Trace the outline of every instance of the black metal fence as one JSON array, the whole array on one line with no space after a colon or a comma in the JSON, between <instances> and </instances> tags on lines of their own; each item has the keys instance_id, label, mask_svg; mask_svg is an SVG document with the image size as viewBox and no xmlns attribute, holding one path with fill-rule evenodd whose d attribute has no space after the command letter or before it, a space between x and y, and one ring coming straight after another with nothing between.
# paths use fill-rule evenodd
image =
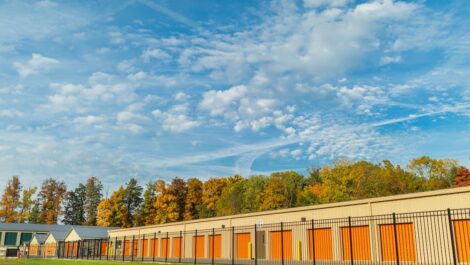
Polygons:
<instances>
[{"instance_id":1,"label":"black metal fence","mask_svg":"<svg viewBox=\"0 0 470 265\"><path fill-rule=\"evenodd\" d=\"M71 242L60 242L57 249L57 257L73 259L101 259L108 260L164 262L175 263L245 265L282 265L353 264L470 264L470 209L448 210L333 219L303 220L296 222L284 222L269 224L256 224L251 226L219 228L189 231L159 232L102 239Z\"/></svg>"}]
</instances>

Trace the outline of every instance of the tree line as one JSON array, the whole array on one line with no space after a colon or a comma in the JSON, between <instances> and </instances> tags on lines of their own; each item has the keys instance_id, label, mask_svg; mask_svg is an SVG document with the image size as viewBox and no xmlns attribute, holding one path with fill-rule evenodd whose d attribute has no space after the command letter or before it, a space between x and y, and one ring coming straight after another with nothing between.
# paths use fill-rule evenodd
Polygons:
<instances>
[{"instance_id":1,"label":"tree line","mask_svg":"<svg viewBox=\"0 0 470 265\"><path fill-rule=\"evenodd\" d=\"M376 163L365 161L354 162L343 159L319 168L311 168L306 176L293 171L271 173L269 176L257 175L246 178L238 175L228 177L212 178L202 181L197 178L184 179L176 177L167 183L161 179L147 183L143 188L138 182L136 178L132 178L106 198L102 195L103 185L96 177L91 177L84 183L68 191L63 182L50 178L44 181L39 190L35 187L23 188L18 177L14 175L8 182L0 202L0 221L14 223L64 224L127 227L156 224L252 212L369 198L470 185L470 170L460 165L453 159L434 159L425 156L410 160L405 168L387 161Z\"/></svg>"}]
</instances>

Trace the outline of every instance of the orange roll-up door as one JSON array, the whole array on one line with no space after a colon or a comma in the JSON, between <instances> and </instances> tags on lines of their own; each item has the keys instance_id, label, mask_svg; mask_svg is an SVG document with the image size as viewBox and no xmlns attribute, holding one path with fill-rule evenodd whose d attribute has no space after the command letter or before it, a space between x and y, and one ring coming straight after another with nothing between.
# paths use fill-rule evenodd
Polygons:
<instances>
[{"instance_id":1,"label":"orange roll-up door","mask_svg":"<svg viewBox=\"0 0 470 265\"><path fill-rule=\"evenodd\" d=\"M101 242L101 255L103 255L101 256L106 255L107 251L107 242Z\"/></svg>"},{"instance_id":2,"label":"orange roll-up door","mask_svg":"<svg viewBox=\"0 0 470 265\"><path fill-rule=\"evenodd\" d=\"M310 259L321 260L333 260L333 251L332 232L331 228L319 228L314 230L314 234L312 234L312 229L309 229L309 253ZM313 239L315 239L315 244L313 243Z\"/></svg>"},{"instance_id":3,"label":"orange roll-up door","mask_svg":"<svg viewBox=\"0 0 470 265\"><path fill-rule=\"evenodd\" d=\"M271 234L271 259L292 259L292 231L283 231L282 234L282 238L281 235L281 231L272 231ZM283 241L283 245L281 245L282 240ZM282 252L284 253L282 256Z\"/></svg>"},{"instance_id":4,"label":"orange roll-up door","mask_svg":"<svg viewBox=\"0 0 470 265\"><path fill-rule=\"evenodd\" d=\"M132 245L133 247L133 255L134 257L138 255L138 240L134 240Z\"/></svg>"},{"instance_id":5,"label":"orange roll-up door","mask_svg":"<svg viewBox=\"0 0 470 265\"><path fill-rule=\"evenodd\" d=\"M215 235L209 235L209 257L212 258L212 257L217 258L221 258L221 235L219 234Z\"/></svg>"},{"instance_id":6,"label":"orange roll-up door","mask_svg":"<svg viewBox=\"0 0 470 265\"><path fill-rule=\"evenodd\" d=\"M454 226L455 242L456 240L458 261L462 263L466 262L470 262L470 220L454 220L453 222Z\"/></svg>"},{"instance_id":7,"label":"orange roll-up door","mask_svg":"<svg viewBox=\"0 0 470 265\"><path fill-rule=\"evenodd\" d=\"M152 257L154 257L158 256L158 239L151 239L150 248L150 252Z\"/></svg>"},{"instance_id":8,"label":"orange roll-up door","mask_svg":"<svg viewBox=\"0 0 470 265\"><path fill-rule=\"evenodd\" d=\"M145 257L149 256L148 255L148 241L149 243L148 239L143 239L142 242L142 250L141 255Z\"/></svg>"},{"instance_id":9,"label":"orange roll-up door","mask_svg":"<svg viewBox=\"0 0 470 265\"><path fill-rule=\"evenodd\" d=\"M241 259L246 259L250 258L249 256L249 252L248 248L250 247L251 238L251 234L249 233L237 233L235 238L236 242L236 258Z\"/></svg>"},{"instance_id":10,"label":"orange roll-up door","mask_svg":"<svg viewBox=\"0 0 470 265\"><path fill-rule=\"evenodd\" d=\"M130 253L131 245L129 240L125 240L127 241L124 241L124 256L130 256Z\"/></svg>"},{"instance_id":11,"label":"orange roll-up door","mask_svg":"<svg viewBox=\"0 0 470 265\"><path fill-rule=\"evenodd\" d=\"M369 226L355 226L351 228L352 232L352 240L353 260L371 260L370 239ZM342 235L343 260L351 260L350 246L349 227L341 227Z\"/></svg>"},{"instance_id":12,"label":"orange roll-up door","mask_svg":"<svg viewBox=\"0 0 470 265\"><path fill-rule=\"evenodd\" d=\"M400 261L416 261L416 254L415 245L413 224L409 223L404 224L397 224L396 226L398 245L398 252ZM393 224L384 224L380 226L381 247L382 259L384 261L396 261L396 248L395 239L394 228Z\"/></svg>"},{"instance_id":13,"label":"orange roll-up door","mask_svg":"<svg viewBox=\"0 0 470 265\"><path fill-rule=\"evenodd\" d=\"M160 257L167 257L169 253L168 254L169 248L169 242L168 238L162 238L161 243L161 250Z\"/></svg>"},{"instance_id":14,"label":"orange roll-up door","mask_svg":"<svg viewBox=\"0 0 470 265\"><path fill-rule=\"evenodd\" d=\"M172 257L181 257L182 251L181 249L182 239L181 237L173 237L172 242Z\"/></svg>"},{"instance_id":15,"label":"orange roll-up door","mask_svg":"<svg viewBox=\"0 0 470 265\"><path fill-rule=\"evenodd\" d=\"M196 248L196 257L199 258L204 258L205 256L205 245L204 238L206 238L202 235L200 236L193 236L193 246L197 247ZM194 253L193 254L194 256Z\"/></svg>"}]
</instances>

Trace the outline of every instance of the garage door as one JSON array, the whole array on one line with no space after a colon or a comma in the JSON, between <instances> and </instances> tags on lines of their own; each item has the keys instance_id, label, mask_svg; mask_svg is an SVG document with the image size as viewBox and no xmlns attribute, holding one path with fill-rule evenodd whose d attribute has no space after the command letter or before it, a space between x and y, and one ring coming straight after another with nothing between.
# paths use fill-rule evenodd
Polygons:
<instances>
[{"instance_id":1,"label":"garage door","mask_svg":"<svg viewBox=\"0 0 470 265\"><path fill-rule=\"evenodd\" d=\"M107 242L101 242L101 255L103 256L107 254Z\"/></svg>"},{"instance_id":2,"label":"garage door","mask_svg":"<svg viewBox=\"0 0 470 265\"><path fill-rule=\"evenodd\" d=\"M123 249L124 255L125 256L130 256L131 244L129 240L125 240L124 243Z\"/></svg>"},{"instance_id":3,"label":"garage door","mask_svg":"<svg viewBox=\"0 0 470 265\"><path fill-rule=\"evenodd\" d=\"M396 226L398 245L398 252L400 261L416 261L416 255L414 233L413 223L407 223L405 224L397 224ZM380 233L382 260L385 261L396 261L396 246L395 239L394 228L393 224L384 224L380 226Z\"/></svg>"},{"instance_id":4,"label":"garage door","mask_svg":"<svg viewBox=\"0 0 470 265\"><path fill-rule=\"evenodd\" d=\"M236 242L236 258L239 259L247 259L251 258L251 234L249 233L237 233L235 238Z\"/></svg>"},{"instance_id":5,"label":"garage door","mask_svg":"<svg viewBox=\"0 0 470 265\"><path fill-rule=\"evenodd\" d=\"M161 243L161 250L160 257L168 257L169 246L169 242L168 238L162 238Z\"/></svg>"},{"instance_id":6,"label":"garage door","mask_svg":"<svg viewBox=\"0 0 470 265\"><path fill-rule=\"evenodd\" d=\"M333 251L332 236L332 232L331 228L319 228L314 230L314 234L312 234L312 229L309 229L309 253L310 259L321 260L333 260ZM314 244L313 239L316 239Z\"/></svg>"},{"instance_id":7,"label":"garage door","mask_svg":"<svg viewBox=\"0 0 470 265\"><path fill-rule=\"evenodd\" d=\"M271 259L292 259L292 231L283 231L281 235L281 231L272 231L271 234ZM283 242L282 246L281 242ZM282 252L284 253L282 256Z\"/></svg>"},{"instance_id":8,"label":"garage door","mask_svg":"<svg viewBox=\"0 0 470 265\"><path fill-rule=\"evenodd\" d=\"M152 239L150 245L151 252L151 256L154 257L158 256L158 239Z\"/></svg>"},{"instance_id":9,"label":"garage door","mask_svg":"<svg viewBox=\"0 0 470 265\"><path fill-rule=\"evenodd\" d=\"M149 243L148 239L143 239L142 242L142 249L141 254L143 257L147 257L149 252L148 251L148 241Z\"/></svg>"},{"instance_id":10,"label":"garage door","mask_svg":"<svg viewBox=\"0 0 470 265\"><path fill-rule=\"evenodd\" d=\"M454 229L455 237L457 248L457 253L459 262L463 263L470 262L470 220L456 220L452 222L454 223Z\"/></svg>"},{"instance_id":11,"label":"garage door","mask_svg":"<svg viewBox=\"0 0 470 265\"><path fill-rule=\"evenodd\" d=\"M172 240L172 257L181 257L182 251L181 247L182 245L182 238L180 237L174 237Z\"/></svg>"},{"instance_id":12,"label":"garage door","mask_svg":"<svg viewBox=\"0 0 470 265\"><path fill-rule=\"evenodd\" d=\"M203 258L205 257L204 252L205 254L205 245L204 238L206 238L202 235L200 236L193 236L193 256L195 251L195 253L197 258Z\"/></svg>"},{"instance_id":13,"label":"garage door","mask_svg":"<svg viewBox=\"0 0 470 265\"><path fill-rule=\"evenodd\" d=\"M355 226L351 228L352 232L352 240L353 260L371 260L370 239L369 226ZM351 260L350 246L350 238L349 227L341 227L342 235L343 260Z\"/></svg>"},{"instance_id":14,"label":"garage door","mask_svg":"<svg viewBox=\"0 0 470 265\"><path fill-rule=\"evenodd\" d=\"M217 258L221 258L221 235L219 234L217 235L210 235L209 238L209 257L212 258L212 257Z\"/></svg>"}]
</instances>

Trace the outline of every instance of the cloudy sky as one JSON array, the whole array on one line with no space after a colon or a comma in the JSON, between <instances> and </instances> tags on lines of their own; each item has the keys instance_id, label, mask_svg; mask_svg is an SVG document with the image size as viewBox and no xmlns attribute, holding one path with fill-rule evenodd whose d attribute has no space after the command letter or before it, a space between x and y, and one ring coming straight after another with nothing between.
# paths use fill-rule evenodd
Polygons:
<instances>
[{"instance_id":1,"label":"cloudy sky","mask_svg":"<svg viewBox=\"0 0 470 265\"><path fill-rule=\"evenodd\" d=\"M285 170L304 172L308 167L325 165L341 157L379 161L387 159L404 165L410 158L422 155L457 158L462 164L470 165L470 6L467 1L318 0L290 1L139 0L121 1L0 1L0 179L2 183L15 174L21 177L25 185L38 184L47 177L57 177L73 185L92 175L99 176L106 185L115 186L136 175L143 183L153 178L226 176L236 173L246 175Z\"/></svg>"}]
</instances>

